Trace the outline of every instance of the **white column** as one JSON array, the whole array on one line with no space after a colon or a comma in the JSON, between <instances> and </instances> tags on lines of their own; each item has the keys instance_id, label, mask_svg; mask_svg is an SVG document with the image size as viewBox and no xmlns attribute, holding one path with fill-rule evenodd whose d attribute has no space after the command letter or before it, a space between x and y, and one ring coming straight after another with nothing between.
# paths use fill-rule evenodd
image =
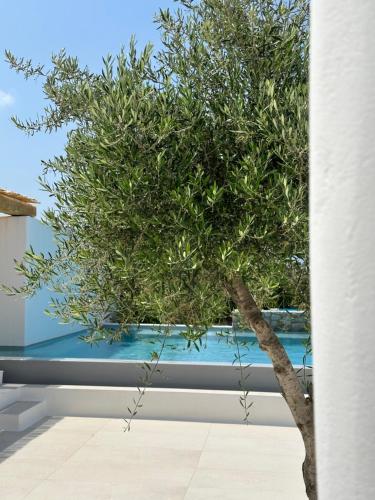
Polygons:
<instances>
[{"instance_id":1,"label":"white column","mask_svg":"<svg viewBox=\"0 0 375 500\"><path fill-rule=\"evenodd\" d=\"M311 276L316 419L319 500L375 499L375 0L312 0L311 97Z\"/></svg>"},{"instance_id":2,"label":"white column","mask_svg":"<svg viewBox=\"0 0 375 500\"><path fill-rule=\"evenodd\" d=\"M61 296L51 291L46 287L42 287L33 297L26 299L20 296L8 296L0 291L0 346L16 346L21 347L69 334L79 330L77 323L63 324L56 319L46 315L45 310L49 305L52 298L61 298ZM28 216L5 216L0 218L0 284L21 288L24 279L15 271L14 259L20 261L27 249L32 246L35 252L53 253L56 248L52 231L38 220Z\"/></svg>"}]
</instances>

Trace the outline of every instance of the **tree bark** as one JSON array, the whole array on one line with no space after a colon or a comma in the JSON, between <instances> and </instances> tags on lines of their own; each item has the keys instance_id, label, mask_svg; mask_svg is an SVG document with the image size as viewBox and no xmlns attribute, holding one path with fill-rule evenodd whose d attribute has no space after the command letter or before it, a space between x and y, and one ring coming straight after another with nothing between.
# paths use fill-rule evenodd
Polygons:
<instances>
[{"instance_id":1,"label":"tree bark","mask_svg":"<svg viewBox=\"0 0 375 500\"><path fill-rule=\"evenodd\" d=\"M315 447L313 413L313 402L311 397L305 395L296 373L283 346L275 333L263 316L247 286L240 277L236 277L226 284L230 295L248 326L254 330L261 349L267 352L272 362L276 377L281 388L281 392L289 407L297 426L301 433L304 443L306 455L302 467L307 496L311 500L317 500L316 464L315 457Z\"/></svg>"}]
</instances>

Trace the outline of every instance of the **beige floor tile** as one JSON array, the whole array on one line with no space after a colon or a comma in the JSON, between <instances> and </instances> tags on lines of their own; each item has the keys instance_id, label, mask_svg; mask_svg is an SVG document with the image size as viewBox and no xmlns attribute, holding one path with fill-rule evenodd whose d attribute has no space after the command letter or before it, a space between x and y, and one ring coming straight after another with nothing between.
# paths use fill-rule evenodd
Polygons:
<instances>
[{"instance_id":1,"label":"beige floor tile","mask_svg":"<svg viewBox=\"0 0 375 500\"><path fill-rule=\"evenodd\" d=\"M54 425L50 427L43 432L39 429L34 429L27 434L23 434L19 439L10 444L0 452L0 460L10 457L16 457L20 459L32 457L37 458L58 458L60 459L67 458L75 452L87 441L95 434L95 430L83 431L77 428L76 430L71 423L66 427L61 427L57 429Z\"/></svg>"},{"instance_id":2,"label":"beige floor tile","mask_svg":"<svg viewBox=\"0 0 375 500\"><path fill-rule=\"evenodd\" d=\"M249 491L250 490L240 490L232 488L222 489L224 488L196 488L192 487L194 488L189 488L184 499L185 500L259 500L257 497L253 497ZM272 500L281 500L275 498Z\"/></svg>"},{"instance_id":3,"label":"beige floor tile","mask_svg":"<svg viewBox=\"0 0 375 500\"><path fill-rule=\"evenodd\" d=\"M204 451L211 452L221 453L225 452L232 456L243 453L250 455L261 453L263 455L272 455L279 458L280 461L283 457L304 457L304 447L299 442L286 444L277 442L278 441L271 442L255 440L248 440L245 436L242 440L238 438L229 439L213 438L209 435L204 447Z\"/></svg>"},{"instance_id":4,"label":"beige floor tile","mask_svg":"<svg viewBox=\"0 0 375 500\"><path fill-rule=\"evenodd\" d=\"M185 497L184 500L303 500L307 500L307 496L301 496L300 492L292 493L294 492L288 491L283 492L272 490L274 491L261 491L258 489L254 490L249 488L245 489L238 489L234 488L189 488Z\"/></svg>"},{"instance_id":5,"label":"beige floor tile","mask_svg":"<svg viewBox=\"0 0 375 500\"><path fill-rule=\"evenodd\" d=\"M213 424L210 430L210 438L214 439L219 438L224 440L228 440L228 445L231 439L235 441L239 439L246 443L258 441L264 443L268 442L272 443L276 442L285 445L303 445L302 439L300 433L297 428L287 427L266 426L250 425L239 425Z\"/></svg>"},{"instance_id":6,"label":"beige floor tile","mask_svg":"<svg viewBox=\"0 0 375 500\"><path fill-rule=\"evenodd\" d=\"M52 458L53 459L67 459L80 449L83 443L76 443L72 442L64 443L59 442L54 444L50 442L44 442L32 441L21 447L17 447L13 446L3 452L3 456L13 457L19 459L37 458L46 459Z\"/></svg>"},{"instance_id":7,"label":"beige floor tile","mask_svg":"<svg viewBox=\"0 0 375 500\"><path fill-rule=\"evenodd\" d=\"M29 500L111 500L111 484L103 482L73 482L68 480L62 481L45 480L40 483L30 494L25 497Z\"/></svg>"},{"instance_id":8,"label":"beige floor tile","mask_svg":"<svg viewBox=\"0 0 375 500\"><path fill-rule=\"evenodd\" d=\"M193 450L172 449L156 447L137 447L133 446L126 450L111 449L110 447L97 446L87 444L81 448L69 458L69 463L76 462L83 462L99 467L102 462L118 464L116 463L120 463L124 466L129 465L137 465L141 466L148 465L153 465L158 466L162 463L165 468L184 467L192 468L197 466L201 455L201 451Z\"/></svg>"},{"instance_id":9,"label":"beige floor tile","mask_svg":"<svg viewBox=\"0 0 375 500\"><path fill-rule=\"evenodd\" d=\"M97 418L75 417L54 417L48 419L48 424L52 425L51 429L55 431L60 430L69 430L85 432L90 433L95 432L101 429L108 423L108 419L104 418Z\"/></svg>"},{"instance_id":10,"label":"beige floor tile","mask_svg":"<svg viewBox=\"0 0 375 500\"><path fill-rule=\"evenodd\" d=\"M104 427L100 430L119 432L123 431L125 427L125 422L123 418L108 418L110 419L105 419Z\"/></svg>"},{"instance_id":11,"label":"beige floor tile","mask_svg":"<svg viewBox=\"0 0 375 500\"><path fill-rule=\"evenodd\" d=\"M29 438L29 433L22 432L0 431L0 453L1 453L6 450L9 446L18 442L22 442L26 439L28 442Z\"/></svg>"},{"instance_id":12,"label":"beige floor tile","mask_svg":"<svg viewBox=\"0 0 375 500\"><path fill-rule=\"evenodd\" d=\"M56 430L52 428L50 430L44 433L35 435L28 435L23 438L18 442L21 444L32 442L49 445L50 444L53 446L59 444L73 444L82 445L94 436L96 431L89 431L85 432L81 430L64 429Z\"/></svg>"},{"instance_id":13,"label":"beige floor tile","mask_svg":"<svg viewBox=\"0 0 375 500\"><path fill-rule=\"evenodd\" d=\"M25 436L3 449L0 453L0 466L6 460L28 460L36 458L42 460L56 460L62 462L68 458L78 450L91 436L71 431L67 432L63 431L59 432L50 431L43 434L37 435L33 438L30 436Z\"/></svg>"},{"instance_id":14,"label":"beige floor tile","mask_svg":"<svg viewBox=\"0 0 375 500\"><path fill-rule=\"evenodd\" d=\"M195 472L191 481L189 487L194 488L211 488L214 486L219 489L223 488L226 489L229 487L245 490L253 485L255 479L253 473L245 474L244 471L223 469L216 469L199 467Z\"/></svg>"},{"instance_id":15,"label":"beige floor tile","mask_svg":"<svg viewBox=\"0 0 375 500\"><path fill-rule=\"evenodd\" d=\"M212 425L211 423L201 422L174 421L164 420L156 420L136 419L131 422L131 429L130 433L133 431L149 431L161 433L168 433L176 431L181 432L185 432L189 431L195 432L199 430L209 430ZM125 423L124 419L106 419L106 422L102 430L111 431L120 431L125 429Z\"/></svg>"},{"instance_id":16,"label":"beige floor tile","mask_svg":"<svg viewBox=\"0 0 375 500\"><path fill-rule=\"evenodd\" d=\"M133 447L145 446L148 447L155 447L188 450L201 450L205 444L208 434L208 428L194 428L191 432L184 429L171 429L170 431L160 432L156 429L140 429L134 428L129 432L120 434L115 432L107 431L103 430L98 432L89 440L87 444L92 445L106 446L114 450L118 449L123 450Z\"/></svg>"},{"instance_id":17,"label":"beige floor tile","mask_svg":"<svg viewBox=\"0 0 375 500\"><path fill-rule=\"evenodd\" d=\"M282 470L274 469L267 471L254 471L250 466L248 471L240 470L234 470L199 468L195 473L188 488L207 489L214 487L220 490L226 491L232 489L242 491L255 492L261 499L263 494L267 499L272 493L275 500L281 498L285 499L294 498L299 498L303 500L305 496L301 469L288 471L288 473ZM258 500L257 496L253 498Z\"/></svg>"},{"instance_id":18,"label":"beige floor tile","mask_svg":"<svg viewBox=\"0 0 375 500\"><path fill-rule=\"evenodd\" d=\"M61 460L51 459L40 459L36 458L30 459L19 459L15 456L3 461L0 465L0 477L15 477L25 479L37 479L41 480L46 478L55 471L62 464Z\"/></svg>"},{"instance_id":19,"label":"beige floor tile","mask_svg":"<svg viewBox=\"0 0 375 500\"><path fill-rule=\"evenodd\" d=\"M14 500L23 499L34 488L38 485L40 481L36 479L25 479L12 477L8 477L2 476L0 471L0 496L1 500Z\"/></svg>"},{"instance_id":20,"label":"beige floor tile","mask_svg":"<svg viewBox=\"0 0 375 500\"><path fill-rule=\"evenodd\" d=\"M281 500L308 500L304 490L300 489L297 491L292 491L289 487L283 491L277 490L266 490L254 493L254 500L276 500L274 499Z\"/></svg>"},{"instance_id":21,"label":"beige floor tile","mask_svg":"<svg viewBox=\"0 0 375 500\"><path fill-rule=\"evenodd\" d=\"M171 487L187 487L195 471L195 467L181 467L175 466L172 470L165 468L163 463L152 465L123 464L119 461L113 462L104 459L98 468L97 463L69 461L64 464L48 478L52 480L62 481L67 478L73 481L91 482L100 474L101 480L115 484L125 484L131 488L140 484L144 485L167 484Z\"/></svg>"},{"instance_id":22,"label":"beige floor tile","mask_svg":"<svg viewBox=\"0 0 375 500\"><path fill-rule=\"evenodd\" d=\"M120 419L97 419L69 417L63 418L55 417L44 421L27 432L19 433L3 433L3 440L0 432L0 448L7 446L0 454L0 498L12 500L23 498L38 500L87 500L91 499L116 500L211 500L304 500L305 496L301 470L303 455L303 444L297 429L289 428L182 422L139 420L134 421L130 433L123 433L124 422Z\"/></svg>"},{"instance_id":23,"label":"beige floor tile","mask_svg":"<svg viewBox=\"0 0 375 500\"><path fill-rule=\"evenodd\" d=\"M176 487L171 487L167 482L162 485L158 484L144 486L144 485L133 486L129 485L114 485L112 488L111 500L122 500L126 499L137 500L184 500L187 490L186 488Z\"/></svg>"},{"instance_id":24,"label":"beige floor tile","mask_svg":"<svg viewBox=\"0 0 375 500\"><path fill-rule=\"evenodd\" d=\"M256 426L236 426L226 429L221 426L214 425L211 429L205 445L205 450L209 451L226 450L234 453L243 451L249 454L255 450L264 453L269 453L281 455L296 455L304 451L303 442L299 432L297 429Z\"/></svg>"},{"instance_id":25,"label":"beige floor tile","mask_svg":"<svg viewBox=\"0 0 375 500\"><path fill-rule=\"evenodd\" d=\"M295 469L299 470L302 465L304 457L303 453L286 454L274 453L271 451L265 453L260 446L259 449L254 448L252 451L230 451L224 448L219 450L209 451L204 450L201 455L199 462L199 467L213 469L239 470L248 471L247 470L264 472L276 470L288 472Z\"/></svg>"}]
</instances>

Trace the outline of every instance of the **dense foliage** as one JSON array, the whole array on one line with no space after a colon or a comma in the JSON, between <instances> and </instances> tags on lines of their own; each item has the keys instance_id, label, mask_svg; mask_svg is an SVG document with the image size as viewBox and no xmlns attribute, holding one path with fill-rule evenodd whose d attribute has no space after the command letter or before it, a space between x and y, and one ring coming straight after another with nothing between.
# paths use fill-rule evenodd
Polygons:
<instances>
[{"instance_id":1,"label":"dense foliage","mask_svg":"<svg viewBox=\"0 0 375 500\"><path fill-rule=\"evenodd\" d=\"M225 284L232 275L239 274L248 285L259 306L308 306L307 197L308 141L307 134L308 12L306 0L203 0L199 2L184 0L177 12L161 11L157 18L164 48L154 56L150 45L137 54L135 41L115 58L107 56L100 75L80 67L78 61L62 52L52 58L52 67L48 70L7 53L10 64L27 77L42 77L45 96L51 103L37 121L14 120L18 127L30 134L40 131L50 132L68 125L65 154L44 163L43 187L56 198L56 209L47 211L45 221L55 230L58 240L58 249L55 255L36 255L31 248L19 269L27 278L23 293L31 293L44 284L64 293L65 298L52 304L51 311L67 321L74 318L99 330L104 319L113 313L124 324L151 318L164 323L182 322L194 326L193 338L197 338L207 325L229 315L232 305Z\"/></svg>"}]
</instances>

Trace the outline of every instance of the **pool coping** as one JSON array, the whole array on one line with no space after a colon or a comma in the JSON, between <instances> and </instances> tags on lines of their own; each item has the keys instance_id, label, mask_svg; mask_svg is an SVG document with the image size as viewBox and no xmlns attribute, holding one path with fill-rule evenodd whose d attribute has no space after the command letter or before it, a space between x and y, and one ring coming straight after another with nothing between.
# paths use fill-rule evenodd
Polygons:
<instances>
[{"instance_id":1,"label":"pool coping","mask_svg":"<svg viewBox=\"0 0 375 500\"><path fill-rule=\"evenodd\" d=\"M4 383L72 385L91 386L134 387L142 385L141 380L144 375L144 362L137 360L81 359L75 358L45 359L10 357L0 357L0 369L4 371ZM241 377L238 365L233 365L229 363L162 361L158 365L161 373L155 373L152 379L152 387L159 388L193 389L212 390L239 390ZM266 392L279 392L279 386L272 365L262 364L252 364L246 373L251 375L245 380L243 377L242 389L246 390ZM295 365L295 371L299 373L302 381L303 366ZM305 377L312 377L312 371L311 367L305 367Z\"/></svg>"}]
</instances>

